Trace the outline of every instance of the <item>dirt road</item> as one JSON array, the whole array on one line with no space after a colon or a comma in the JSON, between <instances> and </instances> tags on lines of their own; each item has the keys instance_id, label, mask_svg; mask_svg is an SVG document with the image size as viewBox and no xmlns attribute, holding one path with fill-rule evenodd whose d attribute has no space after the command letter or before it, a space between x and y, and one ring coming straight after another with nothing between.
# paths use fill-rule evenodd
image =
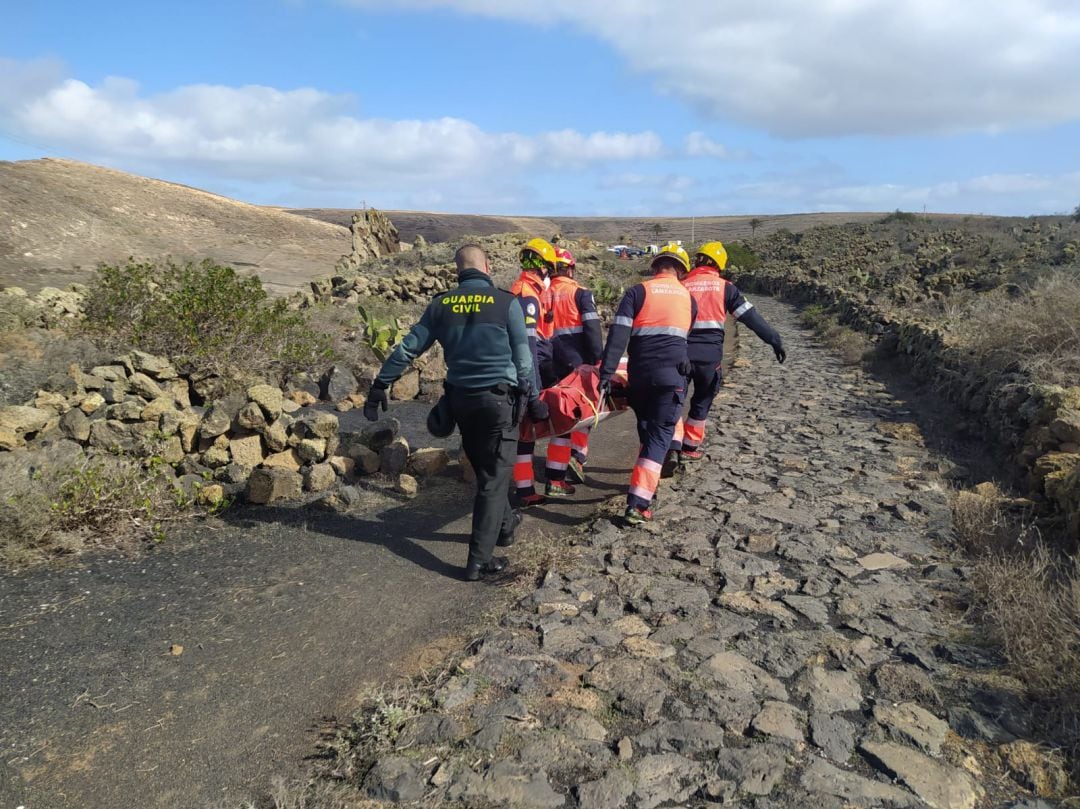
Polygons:
<instances>
[{"instance_id":1,"label":"dirt road","mask_svg":"<svg viewBox=\"0 0 1080 809\"><path fill-rule=\"evenodd\" d=\"M450 474L426 482L424 495L409 502L378 494L363 515L342 515L310 509L240 509L223 521L198 527L139 558L100 557L60 570L42 570L0 579L0 808L215 807L264 791L272 774L292 774L312 747L311 728L321 715L347 715L364 683L385 680L452 644L456 649L477 619L500 602L500 588L458 580L464 559L472 489ZM599 427L590 466L591 483L570 502L529 510L519 547L540 531L561 530L588 517L602 501L622 490L637 445L631 419L622 415Z\"/></svg>"}]
</instances>

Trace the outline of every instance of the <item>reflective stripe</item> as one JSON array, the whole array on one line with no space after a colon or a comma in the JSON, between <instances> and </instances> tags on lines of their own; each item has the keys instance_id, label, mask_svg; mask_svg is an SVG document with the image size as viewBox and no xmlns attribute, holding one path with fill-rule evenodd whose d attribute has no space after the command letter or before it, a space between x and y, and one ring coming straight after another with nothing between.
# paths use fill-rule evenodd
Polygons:
<instances>
[{"instance_id":1,"label":"reflective stripe","mask_svg":"<svg viewBox=\"0 0 1080 809\"><path fill-rule=\"evenodd\" d=\"M558 336L583 333L583 327L579 326L575 326L573 327L567 327L555 329L552 336Z\"/></svg>"},{"instance_id":2,"label":"reflective stripe","mask_svg":"<svg viewBox=\"0 0 1080 809\"><path fill-rule=\"evenodd\" d=\"M535 338L537 335L537 331L535 327L531 328L526 328L527 337L531 337Z\"/></svg>"},{"instance_id":3,"label":"reflective stripe","mask_svg":"<svg viewBox=\"0 0 1080 809\"><path fill-rule=\"evenodd\" d=\"M685 423L687 427L702 427L707 423L703 420L690 419L688 418Z\"/></svg>"},{"instance_id":4,"label":"reflective stripe","mask_svg":"<svg viewBox=\"0 0 1080 809\"><path fill-rule=\"evenodd\" d=\"M647 501L651 501L655 491L639 486L630 486L628 490L629 494L639 497Z\"/></svg>"},{"instance_id":5,"label":"reflective stripe","mask_svg":"<svg viewBox=\"0 0 1080 809\"><path fill-rule=\"evenodd\" d=\"M533 455L516 455L516 463L531 463Z\"/></svg>"},{"instance_id":6,"label":"reflective stripe","mask_svg":"<svg viewBox=\"0 0 1080 809\"><path fill-rule=\"evenodd\" d=\"M724 330L725 326L723 322L719 321L706 321L698 320L692 325L692 330L702 330L709 329Z\"/></svg>"},{"instance_id":7,"label":"reflective stripe","mask_svg":"<svg viewBox=\"0 0 1080 809\"><path fill-rule=\"evenodd\" d=\"M570 439L563 437L554 437L550 439L549 445L550 447L569 446L570 444Z\"/></svg>"},{"instance_id":8,"label":"reflective stripe","mask_svg":"<svg viewBox=\"0 0 1080 809\"><path fill-rule=\"evenodd\" d=\"M563 470L567 469L569 465L568 462L554 461L548 459L546 462L546 468L556 470Z\"/></svg>"},{"instance_id":9,"label":"reflective stripe","mask_svg":"<svg viewBox=\"0 0 1080 809\"><path fill-rule=\"evenodd\" d=\"M753 308L753 304L747 301L735 310L734 315L736 318L740 317L752 308Z\"/></svg>"},{"instance_id":10,"label":"reflective stripe","mask_svg":"<svg viewBox=\"0 0 1080 809\"><path fill-rule=\"evenodd\" d=\"M632 336L643 336L662 335L686 338L688 334L687 330L676 327L668 326L646 326L642 327L633 328L631 332Z\"/></svg>"},{"instance_id":11,"label":"reflective stripe","mask_svg":"<svg viewBox=\"0 0 1080 809\"><path fill-rule=\"evenodd\" d=\"M581 315L581 319L584 321L595 320L599 320L600 318L598 313L594 312L588 312Z\"/></svg>"},{"instance_id":12,"label":"reflective stripe","mask_svg":"<svg viewBox=\"0 0 1080 809\"><path fill-rule=\"evenodd\" d=\"M614 320L614 325L624 326L629 327L633 327L633 319L623 316L617 316Z\"/></svg>"},{"instance_id":13,"label":"reflective stripe","mask_svg":"<svg viewBox=\"0 0 1080 809\"><path fill-rule=\"evenodd\" d=\"M635 465L652 472L659 473L662 471L662 463L657 462L647 458L639 458Z\"/></svg>"}]
</instances>

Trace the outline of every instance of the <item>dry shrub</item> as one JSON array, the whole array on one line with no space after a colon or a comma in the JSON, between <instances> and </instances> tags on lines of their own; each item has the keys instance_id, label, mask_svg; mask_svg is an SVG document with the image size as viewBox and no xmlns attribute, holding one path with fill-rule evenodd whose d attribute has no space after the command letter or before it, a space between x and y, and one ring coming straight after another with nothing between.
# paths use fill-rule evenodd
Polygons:
<instances>
[{"instance_id":1,"label":"dry shrub","mask_svg":"<svg viewBox=\"0 0 1080 809\"><path fill-rule=\"evenodd\" d=\"M836 317L825 308L819 305L810 305L803 310L801 319L804 324L812 329L827 346L847 365L859 365L868 358L873 349L873 345L865 335L840 324Z\"/></svg>"},{"instance_id":2,"label":"dry shrub","mask_svg":"<svg viewBox=\"0 0 1080 809\"><path fill-rule=\"evenodd\" d=\"M960 543L968 552L979 554L990 552L1003 552L1023 541L1025 533L1022 523L1007 514L1001 506L1002 498L996 488L992 486L982 491L962 491L955 494L951 502L953 529Z\"/></svg>"},{"instance_id":3,"label":"dry shrub","mask_svg":"<svg viewBox=\"0 0 1080 809\"><path fill-rule=\"evenodd\" d=\"M991 484L982 484L975 492L959 492L952 501L953 527L961 543L976 556L973 581L977 605L1017 676L1024 682L1039 714L1046 739L1071 750L1074 758L1080 747L1080 705L1075 697L1080 689L1080 563L1052 551L1022 517L1009 513L999 492Z\"/></svg>"},{"instance_id":4,"label":"dry shrub","mask_svg":"<svg viewBox=\"0 0 1080 809\"><path fill-rule=\"evenodd\" d=\"M1076 701L1080 688L1080 567L1075 560L1062 560L1040 543L1027 553L989 555L976 563L974 582L980 605L1014 670L1037 701L1044 731L1049 740L1070 749L1075 767L1080 746L1080 704Z\"/></svg>"},{"instance_id":5,"label":"dry shrub","mask_svg":"<svg viewBox=\"0 0 1080 809\"><path fill-rule=\"evenodd\" d=\"M0 500L0 564L22 566L60 555L75 554L92 548L117 547L131 542L161 539L163 522L176 518L181 506L161 476L128 459L112 456L74 461L70 465L44 466L31 471L25 487L6 480L8 490Z\"/></svg>"},{"instance_id":6,"label":"dry shrub","mask_svg":"<svg viewBox=\"0 0 1080 809\"><path fill-rule=\"evenodd\" d=\"M1026 293L1013 297L1003 292L986 295L971 309L965 322L958 332L965 344L971 347L982 362L996 370L1023 370L1036 380L1069 386L1080 377L1080 271L1073 270L1059 272L1037 279Z\"/></svg>"}]
</instances>

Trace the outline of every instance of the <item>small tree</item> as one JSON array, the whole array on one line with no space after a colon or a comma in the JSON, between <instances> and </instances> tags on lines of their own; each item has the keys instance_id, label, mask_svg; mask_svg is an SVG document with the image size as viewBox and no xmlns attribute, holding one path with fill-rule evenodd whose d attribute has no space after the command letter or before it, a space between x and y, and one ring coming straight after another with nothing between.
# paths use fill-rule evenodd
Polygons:
<instances>
[{"instance_id":1,"label":"small tree","mask_svg":"<svg viewBox=\"0 0 1080 809\"><path fill-rule=\"evenodd\" d=\"M756 229L763 224L762 220L758 218L752 218L749 222L752 232L752 238L756 233Z\"/></svg>"},{"instance_id":2,"label":"small tree","mask_svg":"<svg viewBox=\"0 0 1080 809\"><path fill-rule=\"evenodd\" d=\"M1080 223L1080 205L1077 205L1072 214L1072 218L1074 222Z\"/></svg>"},{"instance_id":3,"label":"small tree","mask_svg":"<svg viewBox=\"0 0 1080 809\"><path fill-rule=\"evenodd\" d=\"M663 225L657 221L652 227L653 232L655 236L659 239L663 232Z\"/></svg>"}]
</instances>

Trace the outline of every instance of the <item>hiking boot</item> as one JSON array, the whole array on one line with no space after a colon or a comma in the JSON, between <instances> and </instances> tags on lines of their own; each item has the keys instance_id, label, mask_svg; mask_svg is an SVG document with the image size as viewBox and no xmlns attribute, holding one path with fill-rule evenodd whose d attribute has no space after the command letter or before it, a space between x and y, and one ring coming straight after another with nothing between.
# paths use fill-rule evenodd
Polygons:
<instances>
[{"instance_id":1,"label":"hiking boot","mask_svg":"<svg viewBox=\"0 0 1080 809\"><path fill-rule=\"evenodd\" d=\"M547 482L545 489L545 496L552 498L565 498L575 494L575 488L572 484L562 481L553 480Z\"/></svg>"},{"instance_id":2,"label":"hiking boot","mask_svg":"<svg viewBox=\"0 0 1080 809\"><path fill-rule=\"evenodd\" d=\"M470 562L465 569L464 578L468 581L477 581L484 577L499 573L506 568L508 561L505 557L493 557L485 563Z\"/></svg>"},{"instance_id":3,"label":"hiking boot","mask_svg":"<svg viewBox=\"0 0 1080 809\"><path fill-rule=\"evenodd\" d=\"M698 448L690 448L684 447L684 449L679 453L680 461L693 461L700 460L704 457L704 453Z\"/></svg>"},{"instance_id":4,"label":"hiking boot","mask_svg":"<svg viewBox=\"0 0 1080 809\"><path fill-rule=\"evenodd\" d=\"M574 482L584 484L585 482L584 464L576 459L572 458L569 463L567 472L570 476L574 478Z\"/></svg>"},{"instance_id":5,"label":"hiking boot","mask_svg":"<svg viewBox=\"0 0 1080 809\"><path fill-rule=\"evenodd\" d=\"M516 530L523 521L523 516L518 510L512 512L510 524L508 529L501 531L496 544L500 547L510 547L516 540Z\"/></svg>"},{"instance_id":6,"label":"hiking boot","mask_svg":"<svg viewBox=\"0 0 1080 809\"><path fill-rule=\"evenodd\" d=\"M518 498L521 509L534 506L542 505L547 502L547 498L544 496L534 491L525 495L519 494Z\"/></svg>"},{"instance_id":7,"label":"hiking boot","mask_svg":"<svg viewBox=\"0 0 1080 809\"><path fill-rule=\"evenodd\" d=\"M628 525L633 526L641 525L654 519L651 508L640 509L631 506L627 508L624 514L624 520Z\"/></svg>"}]
</instances>

